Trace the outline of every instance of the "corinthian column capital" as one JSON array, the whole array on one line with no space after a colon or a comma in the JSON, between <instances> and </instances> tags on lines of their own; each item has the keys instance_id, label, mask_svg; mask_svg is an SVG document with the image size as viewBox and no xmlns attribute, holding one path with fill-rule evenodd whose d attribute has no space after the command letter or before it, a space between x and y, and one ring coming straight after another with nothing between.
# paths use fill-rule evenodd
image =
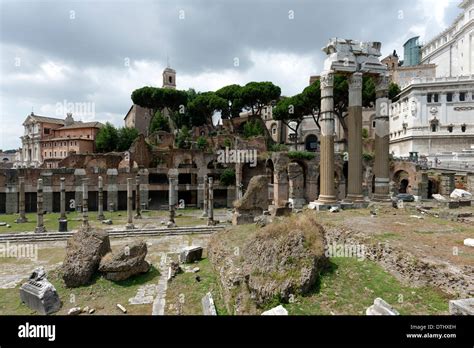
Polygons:
<instances>
[{"instance_id":1,"label":"corinthian column capital","mask_svg":"<svg viewBox=\"0 0 474 348\"><path fill-rule=\"evenodd\" d=\"M332 88L334 85L334 75L333 71L325 71L327 72L323 72L320 77L320 87L321 89L326 88Z\"/></svg>"}]
</instances>

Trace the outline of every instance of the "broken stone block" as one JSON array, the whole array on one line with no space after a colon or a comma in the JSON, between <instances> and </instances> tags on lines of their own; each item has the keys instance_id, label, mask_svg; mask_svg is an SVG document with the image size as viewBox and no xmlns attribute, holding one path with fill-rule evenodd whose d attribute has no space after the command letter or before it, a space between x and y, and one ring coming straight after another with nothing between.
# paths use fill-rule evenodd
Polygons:
<instances>
[{"instance_id":1,"label":"broken stone block","mask_svg":"<svg viewBox=\"0 0 474 348\"><path fill-rule=\"evenodd\" d=\"M20 295L21 301L27 305L30 308L36 311L40 314L45 315L57 312L61 307L61 302L55 288L46 278L46 274L42 266L39 268L34 270L28 281L20 287Z\"/></svg>"},{"instance_id":2,"label":"broken stone block","mask_svg":"<svg viewBox=\"0 0 474 348\"><path fill-rule=\"evenodd\" d=\"M398 311L397 311L390 305L382 299L380 298L376 298L373 305L367 308L366 313L366 315L399 315Z\"/></svg>"},{"instance_id":3,"label":"broken stone block","mask_svg":"<svg viewBox=\"0 0 474 348\"><path fill-rule=\"evenodd\" d=\"M145 241L137 241L126 246L118 252L107 253L100 262L99 271L104 273L104 277L109 280L116 281L121 281L129 278L135 275L148 272L150 268L150 264L145 259L147 252L147 247Z\"/></svg>"},{"instance_id":4,"label":"broken stone block","mask_svg":"<svg viewBox=\"0 0 474 348\"><path fill-rule=\"evenodd\" d=\"M443 196L439 194L433 194L432 196L434 200L436 200L438 202L447 202L448 200Z\"/></svg>"},{"instance_id":5,"label":"broken stone block","mask_svg":"<svg viewBox=\"0 0 474 348\"><path fill-rule=\"evenodd\" d=\"M0 226L7 226L7 223L5 222L0 222Z\"/></svg>"},{"instance_id":6,"label":"broken stone block","mask_svg":"<svg viewBox=\"0 0 474 348\"><path fill-rule=\"evenodd\" d=\"M102 220L102 224L111 225L113 224L112 220L108 219L106 220Z\"/></svg>"},{"instance_id":7,"label":"broken stone block","mask_svg":"<svg viewBox=\"0 0 474 348\"><path fill-rule=\"evenodd\" d=\"M201 300L202 304L203 311L203 315L211 315L215 316L218 314L217 313L212 295L209 291Z\"/></svg>"},{"instance_id":8,"label":"broken stone block","mask_svg":"<svg viewBox=\"0 0 474 348\"><path fill-rule=\"evenodd\" d=\"M468 238L464 240L464 245L467 246L474 247L474 239L470 238Z\"/></svg>"},{"instance_id":9,"label":"broken stone block","mask_svg":"<svg viewBox=\"0 0 474 348\"><path fill-rule=\"evenodd\" d=\"M235 210L232 221L234 225L253 223L254 217L262 215L264 210L268 210L268 177L265 175L258 175L251 178L247 190L242 198L234 202L234 206Z\"/></svg>"},{"instance_id":10,"label":"broken stone block","mask_svg":"<svg viewBox=\"0 0 474 348\"><path fill-rule=\"evenodd\" d=\"M273 308L262 313L261 315L288 315L288 311L281 305L278 306Z\"/></svg>"},{"instance_id":11,"label":"broken stone block","mask_svg":"<svg viewBox=\"0 0 474 348\"><path fill-rule=\"evenodd\" d=\"M75 307L71 308L68 312L68 315L78 315L82 312L80 307Z\"/></svg>"},{"instance_id":12,"label":"broken stone block","mask_svg":"<svg viewBox=\"0 0 474 348\"><path fill-rule=\"evenodd\" d=\"M330 208L329 211L333 213L341 211L340 210L338 206L334 206Z\"/></svg>"},{"instance_id":13,"label":"broken stone block","mask_svg":"<svg viewBox=\"0 0 474 348\"><path fill-rule=\"evenodd\" d=\"M453 300L449 301L449 311L451 315L474 315L474 298L466 298L468 299L463 299Z\"/></svg>"},{"instance_id":14,"label":"broken stone block","mask_svg":"<svg viewBox=\"0 0 474 348\"><path fill-rule=\"evenodd\" d=\"M200 260L202 258L203 248L199 246L188 246L183 249L180 253L180 262L183 263L189 263Z\"/></svg>"},{"instance_id":15,"label":"broken stone block","mask_svg":"<svg viewBox=\"0 0 474 348\"><path fill-rule=\"evenodd\" d=\"M168 274L168 280L170 280L176 276L180 271L181 273L181 269L178 263L173 261L171 261Z\"/></svg>"},{"instance_id":16,"label":"broken stone block","mask_svg":"<svg viewBox=\"0 0 474 348\"><path fill-rule=\"evenodd\" d=\"M76 287L88 284L97 270L99 266L102 257L111 251L109 237L107 233L99 230L95 231L88 229L80 229L68 240L66 250L66 257L62 267L63 275L63 279L67 287Z\"/></svg>"}]
</instances>

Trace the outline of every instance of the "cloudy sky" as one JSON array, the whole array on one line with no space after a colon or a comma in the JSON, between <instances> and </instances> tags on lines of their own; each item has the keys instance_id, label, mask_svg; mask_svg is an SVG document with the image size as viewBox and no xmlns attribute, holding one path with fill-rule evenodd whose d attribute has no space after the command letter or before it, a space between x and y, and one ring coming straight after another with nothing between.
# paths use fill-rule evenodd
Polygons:
<instances>
[{"instance_id":1,"label":"cloudy sky","mask_svg":"<svg viewBox=\"0 0 474 348\"><path fill-rule=\"evenodd\" d=\"M280 86L284 95L298 94L308 83L310 75L321 73L324 54L321 49L331 37L339 37L382 42L383 54L388 56L395 48L402 57L402 45L410 37L420 35L422 41L427 41L449 25L460 12L457 6L460 0L247 0L136 0L42 1L0 0L0 149L18 148L21 144L19 137L23 132L22 122L33 109L36 114L63 118L68 107L74 107L76 119L109 121L120 127L131 104L130 94L134 89L147 85L162 87L161 74L169 59L171 67L177 70L177 84L179 89L194 88L199 91L214 90L231 83L245 84L250 81L271 81Z\"/></svg>"}]
</instances>

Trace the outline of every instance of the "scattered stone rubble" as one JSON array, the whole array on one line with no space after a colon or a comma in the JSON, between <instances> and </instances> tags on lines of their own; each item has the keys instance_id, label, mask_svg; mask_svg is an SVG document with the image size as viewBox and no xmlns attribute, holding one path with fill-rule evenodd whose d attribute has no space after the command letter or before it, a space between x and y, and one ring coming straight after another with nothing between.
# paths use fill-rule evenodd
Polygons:
<instances>
[{"instance_id":1,"label":"scattered stone rubble","mask_svg":"<svg viewBox=\"0 0 474 348\"><path fill-rule=\"evenodd\" d=\"M376 298L373 305L367 308L366 313L366 315L399 315L399 312L397 311L390 305L387 302L380 298Z\"/></svg>"},{"instance_id":2,"label":"scattered stone rubble","mask_svg":"<svg viewBox=\"0 0 474 348\"><path fill-rule=\"evenodd\" d=\"M260 315L277 315L279 316L284 315L288 315L288 311L281 305L278 305L278 306L266 311L265 311Z\"/></svg>"}]
</instances>

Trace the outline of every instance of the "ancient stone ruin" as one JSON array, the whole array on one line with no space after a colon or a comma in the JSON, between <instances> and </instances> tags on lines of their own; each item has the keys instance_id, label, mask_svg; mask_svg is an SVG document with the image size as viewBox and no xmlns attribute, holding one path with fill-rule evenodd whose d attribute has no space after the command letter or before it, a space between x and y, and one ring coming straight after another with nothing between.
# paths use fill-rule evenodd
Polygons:
<instances>
[{"instance_id":1,"label":"ancient stone ruin","mask_svg":"<svg viewBox=\"0 0 474 348\"><path fill-rule=\"evenodd\" d=\"M135 275L148 272L150 265L145 259L147 252L147 244L143 241L136 241L129 245L125 246L122 250L114 252L110 252L101 259L98 270L103 273L106 279L114 281L119 281L127 279Z\"/></svg>"},{"instance_id":2,"label":"ancient stone ruin","mask_svg":"<svg viewBox=\"0 0 474 348\"><path fill-rule=\"evenodd\" d=\"M98 269L102 257L111 251L109 236L106 232L99 230L93 230L89 228L80 229L68 240L66 250L66 257L62 267L63 279L67 287L77 287L88 284Z\"/></svg>"},{"instance_id":3,"label":"ancient stone ruin","mask_svg":"<svg viewBox=\"0 0 474 348\"><path fill-rule=\"evenodd\" d=\"M27 305L30 308L36 311L40 314L45 315L57 312L61 307L61 302L54 286L47 280L45 270L41 267L36 269L35 269L29 278L29 280L20 287L20 295L21 301Z\"/></svg>"},{"instance_id":4,"label":"ancient stone ruin","mask_svg":"<svg viewBox=\"0 0 474 348\"><path fill-rule=\"evenodd\" d=\"M253 223L255 217L262 215L264 210L268 210L268 177L264 175L259 175L253 177L250 181L247 190L242 198L233 203L235 210L232 222L234 225L238 225L248 223Z\"/></svg>"}]
</instances>

